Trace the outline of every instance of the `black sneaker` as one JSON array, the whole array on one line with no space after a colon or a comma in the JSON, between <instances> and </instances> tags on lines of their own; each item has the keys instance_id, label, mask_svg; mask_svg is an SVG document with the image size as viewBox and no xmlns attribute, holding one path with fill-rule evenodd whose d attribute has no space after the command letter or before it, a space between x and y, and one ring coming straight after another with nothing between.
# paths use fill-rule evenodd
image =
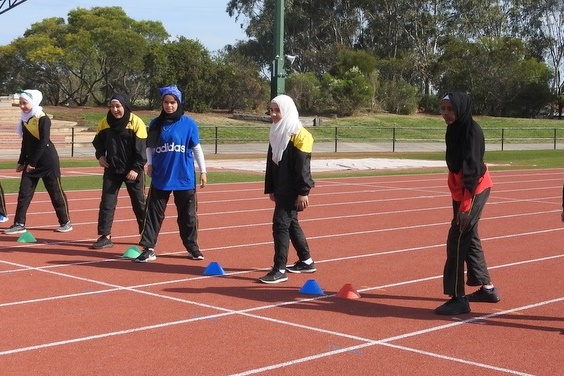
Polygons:
<instances>
[{"instance_id":1,"label":"black sneaker","mask_svg":"<svg viewBox=\"0 0 564 376\"><path fill-rule=\"evenodd\" d=\"M309 265L302 261L297 261L296 263L290 266L286 266L286 270L289 272L294 273L313 273L317 270L316 269L314 262L313 262Z\"/></svg>"},{"instance_id":2,"label":"black sneaker","mask_svg":"<svg viewBox=\"0 0 564 376\"><path fill-rule=\"evenodd\" d=\"M194 260L204 260L204 256L203 255L199 250L194 250L196 251L188 251L189 255L188 257Z\"/></svg>"},{"instance_id":3,"label":"black sneaker","mask_svg":"<svg viewBox=\"0 0 564 376\"><path fill-rule=\"evenodd\" d=\"M153 248L144 248L142 252L138 257L133 260L136 262L145 262L152 261L156 259L156 253L155 253Z\"/></svg>"},{"instance_id":4,"label":"black sneaker","mask_svg":"<svg viewBox=\"0 0 564 376\"><path fill-rule=\"evenodd\" d=\"M262 277L258 279L260 282L270 284L274 284L283 282L288 280L286 273L283 273L278 270L274 269L269 272L269 273Z\"/></svg>"},{"instance_id":5,"label":"black sneaker","mask_svg":"<svg viewBox=\"0 0 564 376\"><path fill-rule=\"evenodd\" d=\"M468 301L465 297L457 298L453 297L448 301L434 310L435 313L439 315L455 315L469 313L470 311L470 307Z\"/></svg>"},{"instance_id":6,"label":"black sneaker","mask_svg":"<svg viewBox=\"0 0 564 376\"><path fill-rule=\"evenodd\" d=\"M4 234L9 234L7 235L14 234L19 234L24 233L27 231L24 225L23 224L15 223L15 224L8 228L9 229L4 230Z\"/></svg>"},{"instance_id":7,"label":"black sneaker","mask_svg":"<svg viewBox=\"0 0 564 376\"><path fill-rule=\"evenodd\" d=\"M98 240L93 244L92 248L97 249L110 248L114 245L112 241L111 242L111 237L109 238L103 235L98 238Z\"/></svg>"},{"instance_id":8,"label":"black sneaker","mask_svg":"<svg viewBox=\"0 0 564 376\"><path fill-rule=\"evenodd\" d=\"M496 288L494 287L490 289L484 288L483 285L480 289L471 294L467 295L468 301L473 302L483 302L496 303L500 301L500 298Z\"/></svg>"}]
</instances>

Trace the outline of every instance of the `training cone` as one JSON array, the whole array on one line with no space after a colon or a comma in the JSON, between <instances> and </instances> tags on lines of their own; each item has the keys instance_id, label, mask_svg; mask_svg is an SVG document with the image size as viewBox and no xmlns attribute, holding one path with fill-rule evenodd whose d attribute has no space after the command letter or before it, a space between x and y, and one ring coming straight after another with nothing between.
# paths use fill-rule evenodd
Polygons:
<instances>
[{"instance_id":1,"label":"training cone","mask_svg":"<svg viewBox=\"0 0 564 376\"><path fill-rule=\"evenodd\" d=\"M325 293L324 292L317 282L314 280L307 280L302 287L299 292L303 294L318 295L322 295Z\"/></svg>"},{"instance_id":2,"label":"training cone","mask_svg":"<svg viewBox=\"0 0 564 376\"><path fill-rule=\"evenodd\" d=\"M35 237L31 234L32 233L28 231L24 233L16 240L19 242L35 242L37 241Z\"/></svg>"},{"instance_id":3,"label":"training cone","mask_svg":"<svg viewBox=\"0 0 564 376\"><path fill-rule=\"evenodd\" d=\"M204 275L224 275L226 274L222 267L216 262L210 262L208 266L206 267L204 271Z\"/></svg>"},{"instance_id":4,"label":"training cone","mask_svg":"<svg viewBox=\"0 0 564 376\"><path fill-rule=\"evenodd\" d=\"M137 246L131 246L126 250L122 256L124 258L134 259L138 257L141 253Z\"/></svg>"},{"instance_id":5,"label":"training cone","mask_svg":"<svg viewBox=\"0 0 564 376\"><path fill-rule=\"evenodd\" d=\"M344 285L336 295L338 298L351 299L356 299L360 298L360 294L353 288L352 284L349 283Z\"/></svg>"}]
</instances>

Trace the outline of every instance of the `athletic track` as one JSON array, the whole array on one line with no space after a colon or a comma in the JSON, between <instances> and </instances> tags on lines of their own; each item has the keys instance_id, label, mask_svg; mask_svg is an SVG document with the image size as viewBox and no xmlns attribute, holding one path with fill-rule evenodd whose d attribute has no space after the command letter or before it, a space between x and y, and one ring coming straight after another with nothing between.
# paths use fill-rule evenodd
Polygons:
<instances>
[{"instance_id":1,"label":"athletic track","mask_svg":"<svg viewBox=\"0 0 564 376\"><path fill-rule=\"evenodd\" d=\"M99 250L89 249L97 237L96 226L100 190L68 191L74 231L60 235L52 230L58 225L46 193L37 193L28 212L27 227L37 242L18 242L19 235L0 235L0 375L462 375L563 375L564 363L564 225L559 218L562 210L562 170L493 171L494 187L481 222L480 233L491 273L502 299L498 304L472 303L472 313L455 317L436 316L432 310L447 299L442 294L442 271L451 209L445 174L318 179L310 198L311 206L300 215L318 270L315 274L290 274L287 282L273 286L255 282L270 268L273 252L271 238L272 205L259 183L209 185L199 191L200 244L206 260L189 261L176 232L175 207L170 205L157 248L158 260L144 264L135 263L120 256L139 239L125 192L122 188L113 231L114 248ZM356 299L335 296L348 283L361 295ZM206 275L203 270L214 261L225 271L225 275ZM302 288L309 281L323 290L323 294L304 294ZM12 220L17 195L7 193L8 210ZM88 173L88 170L64 170L65 175ZM297 260L292 248L289 263ZM0 230L8 227L12 221L0 225ZM0 179L11 173L0 171Z\"/></svg>"}]
</instances>

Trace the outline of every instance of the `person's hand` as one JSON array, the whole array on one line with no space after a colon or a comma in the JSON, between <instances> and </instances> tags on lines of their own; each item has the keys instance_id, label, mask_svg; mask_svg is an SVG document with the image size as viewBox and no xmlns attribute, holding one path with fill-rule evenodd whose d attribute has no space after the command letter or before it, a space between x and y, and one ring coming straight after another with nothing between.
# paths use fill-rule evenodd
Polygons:
<instances>
[{"instance_id":1,"label":"person's hand","mask_svg":"<svg viewBox=\"0 0 564 376\"><path fill-rule=\"evenodd\" d=\"M458 212L457 219L458 224L461 232L464 232L468 226L469 225L470 217L470 212Z\"/></svg>"},{"instance_id":2,"label":"person's hand","mask_svg":"<svg viewBox=\"0 0 564 376\"><path fill-rule=\"evenodd\" d=\"M24 165L22 164L17 164L16 168L16 172L22 172L24 169Z\"/></svg>"},{"instance_id":3,"label":"person's hand","mask_svg":"<svg viewBox=\"0 0 564 376\"><path fill-rule=\"evenodd\" d=\"M306 209L309 205L309 199L307 195L306 196L298 195L297 199L296 200L296 206L298 211L302 211Z\"/></svg>"},{"instance_id":4,"label":"person's hand","mask_svg":"<svg viewBox=\"0 0 564 376\"><path fill-rule=\"evenodd\" d=\"M108 168L109 167L109 163L106 160L105 156L101 156L98 160L99 161L99 165L104 168Z\"/></svg>"},{"instance_id":5,"label":"person's hand","mask_svg":"<svg viewBox=\"0 0 564 376\"><path fill-rule=\"evenodd\" d=\"M147 176L151 177L153 169L153 166L149 164L146 164L144 168L145 170L145 174L146 172Z\"/></svg>"},{"instance_id":6,"label":"person's hand","mask_svg":"<svg viewBox=\"0 0 564 376\"><path fill-rule=\"evenodd\" d=\"M270 200L274 202L275 201L275 197L274 193L269 193L269 196Z\"/></svg>"},{"instance_id":7,"label":"person's hand","mask_svg":"<svg viewBox=\"0 0 564 376\"><path fill-rule=\"evenodd\" d=\"M25 169L26 169L26 172L30 173L34 171L35 170L35 166L27 165Z\"/></svg>"},{"instance_id":8,"label":"person's hand","mask_svg":"<svg viewBox=\"0 0 564 376\"><path fill-rule=\"evenodd\" d=\"M207 173L200 173L200 187L203 188L206 186L207 182Z\"/></svg>"},{"instance_id":9,"label":"person's hand","mask_svg":"<svg viewBox=\"0 0 564 376\"><path fill-rule=\"evenodd\" d=\"M130 170L126 176L126 179L130 181L135 181L137 179L138 175L138 173L136 171L132 170Z\"/></svg>"},{"instance_id":10,"label":"person's hand","mask_svg":"<svg viewBox=\"0 0 564 376\"><path fill-rule=\"evenodd\" d=\"M561 219L563 223L564 221L564 209L561 214Z\"/></svg>"}]
</instances>

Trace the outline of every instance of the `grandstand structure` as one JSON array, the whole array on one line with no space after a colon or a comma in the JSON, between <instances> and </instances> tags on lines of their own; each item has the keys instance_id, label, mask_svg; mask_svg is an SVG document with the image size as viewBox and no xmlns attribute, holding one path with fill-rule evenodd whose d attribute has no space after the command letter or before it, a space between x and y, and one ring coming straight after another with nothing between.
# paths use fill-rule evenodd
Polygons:
<instances>
[{"instance_id":1,"label":"grandstand structure","mask_svg":"<svg viewBox=\"0 0 564 376\"><path fill-rule=\"evenodd\" d=\"M0 0L0 14L2 14L25 2L28 0Z\"/></svg>"}]
</instances>

